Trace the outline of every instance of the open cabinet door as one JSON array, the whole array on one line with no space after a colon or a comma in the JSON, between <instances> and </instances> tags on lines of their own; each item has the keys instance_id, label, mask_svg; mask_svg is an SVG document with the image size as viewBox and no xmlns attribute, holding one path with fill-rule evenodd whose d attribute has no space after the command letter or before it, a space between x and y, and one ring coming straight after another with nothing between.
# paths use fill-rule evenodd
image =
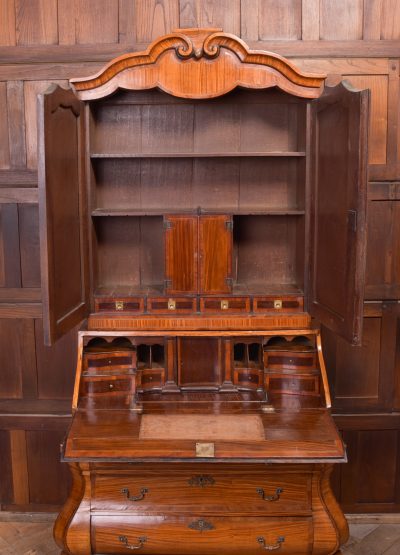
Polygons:
<instances>
[{"instance_id":1,"label":"open cabinet door","mask_svg":"<svg viewBox=\"0 0 400 555\"><path fill-rule=\"evenodd\" d=\"M50 345L75 326L87 316L89 303L88 284L87 226L86 217L84 146L85 142L84 121L84 104L76 98L73 92L53 85L47 92L38 96L38 145L39 163L38 172L39 194L39 213L44 336L46 345Z\"/></svg>"},{"instance_id":2,"label":"open cabinet door","mask_svg":"<svg viewBox=\"0 0 400 555\"><path fill-rule=\"evenodd\" d=\"M310 235L311 241L309 310L311 315L324 325L353 344L358 345L361 341L366 248L366 198L367 176L367 147L369 90L356 91L347 83L342 83L334 87L327 87L321 97L311 104L311 145L312 159L311 174Z\"/></svg>"}]
</instances>

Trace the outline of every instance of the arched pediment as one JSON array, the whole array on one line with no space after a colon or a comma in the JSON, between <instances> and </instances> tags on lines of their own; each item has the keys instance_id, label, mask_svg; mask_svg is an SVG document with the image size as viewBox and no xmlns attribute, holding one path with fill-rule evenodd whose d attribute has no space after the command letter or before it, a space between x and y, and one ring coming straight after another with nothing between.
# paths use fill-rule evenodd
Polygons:
<instances>
[{"instance_id":1,"label":"arched pediment","mask_svg":"<svg viewBox=\"0 0 400 555\"><path fill-rule=\"evenodd\" d=\"M253 89L263 89L275 87L295 96L307 98L317 98L321 94L326 75L305 73L296 68L292 63L279 55L265 51L252 51L240 38L219 29L180 29L153 42L146 51L126 54L114 59L95 75L87 78L72 79L71 83L79 98L86 100L107 97L119 89L130 90L143 90L157 88L177 97L203 99L221 96L238 87Z\"/></svg>"}]
</instances>

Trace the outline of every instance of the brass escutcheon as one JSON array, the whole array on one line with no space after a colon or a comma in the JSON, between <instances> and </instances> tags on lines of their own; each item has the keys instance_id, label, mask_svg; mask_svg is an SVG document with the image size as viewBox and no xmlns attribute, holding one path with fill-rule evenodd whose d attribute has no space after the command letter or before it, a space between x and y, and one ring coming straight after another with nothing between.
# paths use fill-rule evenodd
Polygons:
<instances>
[{"instance_id":1,"label":"brass escutcheon","mask_svg":"<svg viewBox=\"0 0 400 555\"><path fill-rule=\"evenodd\" d=\"M282 304L283 306L282 300L278 299L274 300L274 309L282 309Z\"/></svg>"},{"instance_id":2,"label":"brass escutcheon","mask_svg":"<svg viewBox=\"0 0 400 555\"><path fill-rule=\"evenodd\" d=\"M198 519L198 520L191 523L187 526L191 529L196 530L201 532L214 529L215 528L213 524L203 519Z\"/></svg>"},{"instance_id":3,"label":"brass escutcheon","mask_svg":"<svg viewBox=\"0 0 400 555\"><path fill-rule=\"evenodd\" d=\"M124 302L122 301L116 301L115 304L115 309L120 311L124 309Z\"/></svg>"},{"instance_id":4,"label":"brass escutcheon","mask_svg":"<svg viewBox=\"0 0 400 555\"><path fill-rule=\"evenodd\" d=\"M188 482L189 485L203 488L209 485L214 485L215 481L212 476L208 475L196 475L191 478Z\"/></svg>"},{"instance_id":5,"label":"brass escutcheon","mask_svg":"<svg viewBox=\"0 0 400 555\"><path fill-rule=\"evenodd\" d=\"M173 299L169 299L168 302L168 310L175 310L176 308L176 301Z\"/></svg>"},{"instance_id":6,"label":"brass escutcheon","mask_svg":"<svg viewBox=\"0 0 400 555\"><path fill-rule=\"evenodd\" d=\"M226 310L229 309L229 301L227 300L222 300L221 303L221 308L222 310Z\"/></svg>"}]
</instances>

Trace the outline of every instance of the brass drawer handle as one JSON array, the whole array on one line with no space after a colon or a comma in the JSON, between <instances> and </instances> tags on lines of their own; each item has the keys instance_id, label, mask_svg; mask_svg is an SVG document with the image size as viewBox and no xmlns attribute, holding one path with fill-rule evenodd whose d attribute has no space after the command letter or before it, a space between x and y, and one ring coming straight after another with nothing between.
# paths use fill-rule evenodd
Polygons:
<instances>
[{"instance_id":1,"label":"brass drawer handle","mask_svg":"<svg viewBox=\"0 0 400 555\"><path fill-rule=\"evenodd\" d=\"M128 543L128 538L125 536L121 535L120 537L119 535L119 541L124 544L124 546L128 549L133 550L142 548L144 543L147 541L147 537L138 537L138 542L140 542L136 545L133 545Z\"/></svg>"},{"instance_id":2,"label":"brass drawer handle","mask_svg":"<svg viewBox=\"0 0 400 555\"><path fill-rule=\"evenodd\" d=\"M267 501L271 502L279 500L280 498L281 493L283 493L283 489L281 488L277 488L275 492L275 494L267 496L265 494L264 490L261 488L257 488L256 491L264 501Z\"/></svg>"},{"instance_id":3,"label":"brass drawer handle","mask_svg":"<svg viewBox=\"0 0 400 555\"><path fill-rule=\"evenodd\" d=\"M273 545L266 545L265 538L263 537L257 537L257 542L261 544L261 545L265 550L270 551L277 550L281 548L282 544L285 540L285 538L280 536L281 537L278 537L275 544Z\"/></svg>"},{"instance_id":4,"label":"brass drawer handle","mask_svg":"<svg viewBox=\"0 0 400 555\"><path fill-rule=\"evenodd\" d=\"M215 481L212 476L208 475L195 475L197 476L193 476L189 481L188 479L188 484L192 486L197 486L203 488L209 485L214 485Z\"/></svg>"},{"instance_id":5,"label":"brass drawer handle","mask_svg":"<svg viewBox=\"0 0 400 555\"><path fill-rule=\"evenodd\" d=\"M203 519L198 519L198 520L191 523L187 526L191 529L196 530L201 532L209 530L213 530L215 528L213 524Z\"/></svg>"},{"instance_id":6,"label":"brass drawer handle","mask_svg":"<svg viewBox=\"0 0 400 555\"><path fill-rule=\"evenodd\" d=\"M148 488L141 488L140 493L140 495L136 496L130 496L130 493L128 488L123 488L121 491L122 494L126 495L126 498L129 500L134 502L142 500L149 491Z\"/></svg>"}]
</instances>

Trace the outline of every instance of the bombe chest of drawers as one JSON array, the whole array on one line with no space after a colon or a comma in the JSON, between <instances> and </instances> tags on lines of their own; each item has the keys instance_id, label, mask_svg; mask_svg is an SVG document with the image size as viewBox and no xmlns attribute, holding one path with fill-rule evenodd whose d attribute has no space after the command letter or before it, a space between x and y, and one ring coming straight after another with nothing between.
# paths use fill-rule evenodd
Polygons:
<instances>
[{"instance_id":1,"label":"bombe chest of drawers","mask_svg":"<svg viewBox=\"0 0 400 555\"><path fill-rule=\"evenodd\" d=\"M336 555L348 534L346 521L332 493L329 477L334 464L346 463L346 451L330 414L330 396L320 332L322 324L354 344L360 343L365 253L365 219L368 91L357 91L345 83L327 87L324 75L304 73L287 60L271 52L251 51L241 39L218 29L180 29L153 42L146 51L118 57L93 77L71 80L71 90L53 86L38 101L40 218L45 334L49 345L80 323L72 423L62 449L62 459L71 466L73 487L55 525L55 539L65 555L125 554L137 550L150 555L252 555L268 551L299 555Z\"/></svg>"}]
</instances>

